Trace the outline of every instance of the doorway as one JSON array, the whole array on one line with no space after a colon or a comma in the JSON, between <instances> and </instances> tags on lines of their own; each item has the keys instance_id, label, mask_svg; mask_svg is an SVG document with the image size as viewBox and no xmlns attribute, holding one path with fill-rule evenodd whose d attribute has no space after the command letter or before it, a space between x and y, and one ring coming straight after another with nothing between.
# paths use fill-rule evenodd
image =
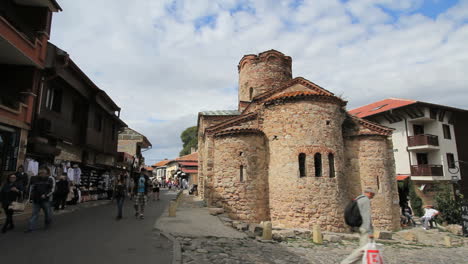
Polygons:
<instances>
[{"instance_id":1,"label":"doorway","mask_svg":"<svg viewBox=\"0 0 468 264\"><path fill-rule=\"evenodd\" d=\"M414 135L417 136L415 135L420 135L424 134L424 126L422 125L418 125L414 124L413 127Z\"/></svg>"},{"instance_id":2,"label":"doorway","mask_svg":"<svg viewBox=\"0 0 468 264\"><path fill-rule=\"evenodd\" d=\"M426 153L416 153L417 160L417 164L420 165L427 165L428 163L428 154Z\"/></svg>"}]
</instances>

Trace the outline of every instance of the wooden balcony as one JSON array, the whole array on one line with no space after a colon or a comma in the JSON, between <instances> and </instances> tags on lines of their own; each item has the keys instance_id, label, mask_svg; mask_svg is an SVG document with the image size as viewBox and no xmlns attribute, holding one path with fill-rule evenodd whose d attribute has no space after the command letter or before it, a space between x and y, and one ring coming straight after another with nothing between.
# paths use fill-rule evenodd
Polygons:
<instances>
[{"instance_id":1,"label":"wooden balcony","mask_svg":"<svg viewBox=\"0 0 468 264\"><path fill-rule=\"evenodd\" d=\"M31 65L42 69L44 66L47 46L47 42L49 37L46 32L38 32L34 38L29 34L21 32L7 21L4 17L0 16L0 49L4 52L0 58L0 63L18 65Z\"/></svg>"},{"instance_id":2,"label":"wooden balcony","mask_svg":"<svg viewBox=\"0 0 468 264\"><path fill-rule=\"evenodd\" d=\"M424 165L412 165L411 168L411 176L443 176L443 166L441 165L433 165L428 164Z\"/></svg>"},{"instance_id":3,"label":"wooden balcony","mask_svg":"<svg viewBox=\"0 0 468 264\"><path fill-rule=\"evenodd\" d=\"M422 135L410 136L408 138L408 150L437 150L439 149L439 145L438 136L426 134L420 134Z\"/></svg>"}]
</instances>

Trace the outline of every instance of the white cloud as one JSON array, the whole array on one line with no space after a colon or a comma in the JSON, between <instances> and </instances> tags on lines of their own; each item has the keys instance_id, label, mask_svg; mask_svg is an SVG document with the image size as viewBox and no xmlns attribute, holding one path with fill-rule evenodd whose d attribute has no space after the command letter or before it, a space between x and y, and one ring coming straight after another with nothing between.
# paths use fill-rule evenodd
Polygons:
<instances>
[{"instance_id":1,"label":"white cloud","mask_svg":"<svg viewBox=\"0 0 468 264\"><path fill-rule=\"evenodd\" d=\"M338 94L343 94L349 101L349 107L355 107L386 97L398 97L415 99L461 107L466 106L468 77L465 73L468 66L468 54L465 47L468 42L468 1L464 0L457 5L439 14L436 19L426 17L418 11L423 1L387 0L352 0L348 1L328 0L280 0L225 0L221 1L205 0L137 0L133 1L119 0L59 0L65 11L54 16L52 42L70 53L73 60L122 107L122 118L132 127L142 132L152 141L154 149L144 153L151 162L164 158L174 158L181 148L180 133L184 128L195 124L198 111L213 109L232 109L237 107L237 63L244 54L256 53L273 48L293 57L293 76L302 76Z\"/></svg>"}]
</instances>

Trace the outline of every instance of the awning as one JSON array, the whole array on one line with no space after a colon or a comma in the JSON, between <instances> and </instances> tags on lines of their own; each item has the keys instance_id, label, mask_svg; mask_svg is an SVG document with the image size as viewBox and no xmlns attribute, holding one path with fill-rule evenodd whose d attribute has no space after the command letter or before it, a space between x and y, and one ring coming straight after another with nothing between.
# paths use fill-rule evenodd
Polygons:
<instances>
[{"instance_id":1,"label":"awning","mask_svg":"<svg viewBox=\"0 0 468 264\"><path fill-rule=\"evenodd\" d=\"M396 177L397 181L402 181L410 177L410 175L397 175Z\"/></svg>"}]
</instances>

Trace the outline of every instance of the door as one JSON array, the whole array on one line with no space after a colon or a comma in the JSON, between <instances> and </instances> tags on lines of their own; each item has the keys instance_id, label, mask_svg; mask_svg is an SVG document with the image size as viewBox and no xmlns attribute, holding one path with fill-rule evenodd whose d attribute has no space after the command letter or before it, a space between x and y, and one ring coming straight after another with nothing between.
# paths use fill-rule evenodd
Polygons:
<instances>
[{"instance_id":1,"label":"door","mask_svg":"<svg viewBox=\"0 0 468 264\"><path fill-rule=\"evenodd\" d=\"M426 153L418 153L416 154L417 158L417 161L418 165L427 165L428 163L428 154Z\"/></svg>"},{"instance_id":2,"label":"door","mask_svg":"<svg viewBox=\"0 0 468 264\"><path fill-rule=\"evenodd\" d=\"M413 125L414 135L417 136L415 135L420 135L424 134L424 126L422 125L415 125L417 124Z\"/></svg>"}]
</instances>

